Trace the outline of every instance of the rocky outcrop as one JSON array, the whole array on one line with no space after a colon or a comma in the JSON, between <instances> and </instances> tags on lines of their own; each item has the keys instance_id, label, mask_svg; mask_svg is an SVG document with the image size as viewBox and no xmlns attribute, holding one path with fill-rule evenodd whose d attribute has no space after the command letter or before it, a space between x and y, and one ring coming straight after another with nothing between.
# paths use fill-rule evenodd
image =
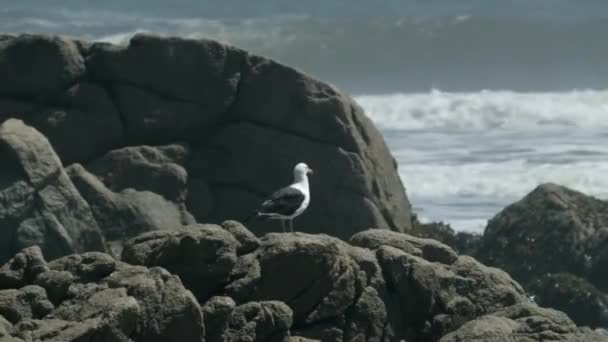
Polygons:
<instances>
[{"instance_id":1,"label":"rocky outcrop","mask_svg":"<svg viewBox=\"0 0 608 342\"><path fill-rule=\"evenodd\" d=\"M608 336L592 331L587 328L579 328L564 314L558 311L543 308L530 304L519 304L498 311L490 315L483 316L467 323L457 330L441 338L439 342L458 342L462 341L479 342L491 341L496 342L527 341L553 341L586 342L606 341Z\"/></svg>"},{"instance_id":2,"label":"rocky outcrop","mask_svg":"<svg viewBox=\"0 0 608 342\"><path fill-rule=\"evenodd\" d=\"M64 164L78 163L101 180L108 189L117 194L128 188L153 192L191 212L199 222L222 222L227 219L243 219L272 191L290 182L293 165L301 161L307 162L317 172L311 183L313 200L309 210L296 221L298 231L321 232L344 238L370 227L387 228L397 231L407 231L411 226L410 207L393 160L381 136L356 103L333 87L286 66L213 41L136 35L127 46L82 42L54 36L32 35L5 36L0 41L0 122L8 118L19 118L46 135ZM257 233L276 231L280 227L267 222L252 222L250 228ZM126 201L142 202L139 195Z\"/></svg>"},{"instance_id":3,"label":"rocky outcrop","mask_svg":"<svg viewBox=\"0 0 608 342\"><path fill-rule=\"evenodd\" d=\"M117 261L104 253L92 252L68 256L46 263L36 246L19 253L0 270L0 279L17 278L17 283L0 282L0 314L6 321L4 325L4 338L20 341L42 340L47 341L162 341L177 339L184 341L201 341L204 337L204 329L202 311L191 293L182 286L179 278L160 268L150 269L128 265ZM22 283L35 284L19 287Z\"/></svg>"},{"instance_id":4,"label":"rocky outcrop","mask_svg":"<svg viewBox=\"0 0 608 342\"><path fill-rule=\"evenodd\" d=\"M284 303L292 313L289 330L292 335L322 341L390 341L402 339L416 341L435 341L483 315L487 315L530 302L521 287L502 271L482 265L470 257L457 255L448 247L436 241L383 230L370 230L354 235L348 243L326 235L294 234L267 234L258 240L246 233L246 229L235 222L226 222L222 226L208 225L190 226L181 231L151 232L129 241L125 246L122 257L124 261L149 267L161 266L178 275L203 305L208 336L236 336L229 331L235 310L249 303ZM267 316L286 317L278 313L286 310L274 308L263 310ZM255 304L250 315L262 319ZM564 333L583 333L570 321L573 330Z\"/></svg>"},{"instance_id":5,"label":"rocky outcrop","mask_svg":"<svg viewBox=\"0 0 608 342\"><path fill-rule=\"evenodd\" d=\"M606 298L608 279L605 269L608 252L608 203L555 184L543 184L519 201L507 207L489 221L476 256L488 264L506 270L535 296L539 303L566 311L579 324L595 327L606 326L608 314Z\"/></svg>"},{"instance_id":6,"label":"rocky outcrop","mask_svg":"<svg viewBox=\"0 0 608 342\"><path fill-rule=\"evenodd\" d=\"M0 269L0 336L7 341L51 340L56 341L260 341L294 342L301 341L475 341L502 340L608 341L608 337L587 329L580 329L562 313L538 307L527 299L520 286L503 271L485 266L467 256L457 256L450 248L435 241L384 230L368 230L353 236L349 243L326 235L270 233L258 239L239 223L229 220L221 225L192 225L177 230L146 232L125 243L121 261L99 252L75 254L46 262L39 247L30 247L21 251Z\"/></svg>"},{"instance_id":7,"label":"rocky outcrop","mask_svg":"<svg viewBox=\"0 0 608 342\"><path fill-rule=\"evenodd\" d=\"M0 262L5 262L20 249L37 244L49 259L77 252L105 250L104 239L89 206L74 186L46 138L33 128L24 125L22 121L12 119L4 122L0 127L0 158L2 171L0 173Z\"/></svg>"}]
</instances>

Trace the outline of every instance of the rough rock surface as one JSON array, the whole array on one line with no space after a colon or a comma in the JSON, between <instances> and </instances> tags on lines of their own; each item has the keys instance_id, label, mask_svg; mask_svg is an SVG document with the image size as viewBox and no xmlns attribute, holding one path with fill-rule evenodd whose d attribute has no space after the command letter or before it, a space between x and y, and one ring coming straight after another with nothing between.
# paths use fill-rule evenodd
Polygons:
<instances>
[{"instance_id":1,"label":"rough rock surface","mask_svg":"<svg viewBox=\"0 0 608 342\"><path fill-rule=\"evenodd\" d=\"M498 311L490 315L483 316L465 324L457 330L441 338L439 342L485 342L489 341L498 342L503 342L519 341L523 342L548 341L587 342L606 341L608 337L587 328L578 328L563 312L542 308L534 305L521 303Z\"/></svg>"},{"instance_id":2,"label":"rough rock surface","mask_svg":"<svg viewBox=\"0 0 608 342\"><path fill-rule=\"evenodd\" d=\"M296 226L300 231L321 232L344 238L370 227L388 228L397 231L407 231L411 226L411 209L393 160L380 134L354 101L334 88L289 67L214 41L167 38L138 34L125 46L75 41L63 37L36 35L5 35L0 42L0 122L9 117L20 118L47 136L65 164L79 163L101 179L111 191L120 192L127 188L154 192L177 204L185 203L199 222L219 223L231 219L243 219L271 192L291 182L293 165L301 161L307 162L318 174L311 181L313 201L308 211L297 220ZM267 222L252 222L250 228L257 233L277 231L280 226ZM132 145L155 145L170 144L173 148L159 149ZM188 148L176 147L176 143L188 143Z\"/></svg>"},{"instance_id":3,"label":"rough rock surface","mask_svg":"<svg viewBox=\"0 0 608 342\"><path fill-rule=\"evenodd\" d=\"M385 230L369 230L353 236L349 244L327 235L311 235L302 233L284 234L273 233L263 236L246 250L242 249L246 229L235 222L226 222L223 227L211 225L194 225L180 231L146 233L126 243L123 252L123 261L151 267L161 266L180 276L186 287L191 289L203 305L208 336L231 336L230 325L237 309L249 303L266 303L276 301L286 304L290 309L291 335L322 341L390 341L402 339L416 341L435 341L480 316L529 301L520 286L503 271L485 266L467 256L458 256L448 247L430 239L422 239ZM247 309L251 317L261 317L257 310ZM274 310L267 309L265 315L274 315Z\"/></svg>"},{"instance_id":4,"label":"rough rock surface","mask_svg":"<svg viewBox=\"0 0 608 342\"><path fill-rule=\"evenodd\" d=\"M550 307L567 313L576 324L594 327L608 327L608 295L601 291L584 279L568 273L558 273L556 274L546 274L535 279L528 284L529 291L534 295L535 302L544 307Z\"/></svg>"},{"instance_id":5,"label":"rough rock surface","mask_svg":"<svg viewBox=\"0 0 608 342\"><path fill-rule=\"evenodd\" d=\"M22 252L9 262L13 271L33 275L26 280L37 284L14 289L0 290L0 316L8 321L10 325L0 323L4 327L4 338L12 338L16 341L123 341L161 341L174 340L200 342L204 337L203 315L200 307L190 292L183 287L179 279L160 268L147 269L118 262L106 254L95 252L67 256L48 263L39 257L35 263L20 263L24 255L42 255L33 247ZM5 266L0 274L8 272Z\"/></svg>"},{"instance_id":6,"label":"rough rock surface","mask_svg":"<svg viewBox=\"0 0 608 342\"><path fill-rule=\"evenodd\" d=\"M606 326L608 311L605 300L608 289L608 276L606 272L608 249L608 202L597 199L555 184L543 184L519 201L510 205L489 221L476 256L487 264L504 269L534 294L543 305L549 305L566 312L579 324L589 325L593 327ZM561 285L565 288L555 288Z\"/></svg>"},{"instance_id":7,"label":"rough rock surface","mask_svg":"<svg viewBox=\"0 0 608 342\"><path fill-rule=\"evenodd\" d=\"M174 230L195 222L193 218L185 208L184 204L171 201L156 193L149 191L139 191L129 188L123 190L117 193L109 189L96 177L87 171L79 164L74 164L67 168L67 173L84 199L89 203L94 217L105 236L113 255L119 256L124 241L143 232L158 230Z\"/></svg>"},{"instance_id":8,"label":"rough rock surface","mask_svg":"<svg viewBox=\"0 0 608 342\"><path fill-rule=\"evenodd\" d=\"M45 256L52 259L71 253L95 250L101 251L105 250L104 239L87 203L81 196L68 177L59 159L44 136L34 129L26 125L20 120L10 119L0 125L0 158L2 171L0 173L0 262L4 263L18 251L23 248L34 245L40 246Z\"/></svg>"}]
</instances>

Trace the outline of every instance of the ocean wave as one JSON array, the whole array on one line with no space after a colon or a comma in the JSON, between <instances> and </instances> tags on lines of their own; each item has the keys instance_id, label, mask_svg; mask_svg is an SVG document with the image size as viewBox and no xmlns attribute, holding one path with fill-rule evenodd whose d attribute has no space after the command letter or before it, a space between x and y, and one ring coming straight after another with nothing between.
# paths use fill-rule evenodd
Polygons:
<instances>
[{"instance_id":1,"label":"ocean wave","mask_svg":"<svg viewBox=\"0 0 608 342\"><path fill-rule=\"evenodd\" d=\"M356 96L356 100L379 127L389 130L399 129L416 130L432 128L437 129L461 130L472 129L476 130L487 129L510 129L539 130L555 128L608 128L608 91L584 90L565 92L529 93L521 93L509 91L485 91L469 93L451 93L436 90L428 93L367 96Z\"/></svg>"}]
</instances>

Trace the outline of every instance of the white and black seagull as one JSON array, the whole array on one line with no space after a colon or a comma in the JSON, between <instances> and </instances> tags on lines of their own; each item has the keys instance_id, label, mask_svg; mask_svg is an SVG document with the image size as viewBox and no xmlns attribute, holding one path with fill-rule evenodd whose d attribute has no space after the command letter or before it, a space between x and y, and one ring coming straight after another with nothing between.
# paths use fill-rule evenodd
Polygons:
<instances>
[{"instance_id":1,"label":"white and black seagull","mask_svg":"<svg viewBox=\"0 0 608 342\"><path fill-rule=\"evenodd\" d=\"M313 170L308 167L305 163L298 163L294 168L294 183L275 192L266 200L262 204L260 208L254 212L254 214L244 221L254 216L259 218L276 219L281 220L283 231L285 233L285 221L289 220L290 231L293 232L293 219L304 212L310 203L310 196L308 174L313 174Z\"/></svg>"}]
</instances>

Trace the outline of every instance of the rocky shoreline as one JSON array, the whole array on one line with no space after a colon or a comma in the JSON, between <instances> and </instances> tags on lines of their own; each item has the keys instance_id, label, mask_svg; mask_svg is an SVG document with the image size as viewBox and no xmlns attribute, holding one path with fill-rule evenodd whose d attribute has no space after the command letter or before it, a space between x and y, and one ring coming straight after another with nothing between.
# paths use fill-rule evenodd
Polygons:
<instances>
[{"instance_id":1,"label":"rocky shoreline","mask_svg":"<svg viewBox=\"0 0 608 342\"><path fill-rule=\"evenodd\" d=\"M333 87L279 63L212 41L136 35L127 46L90 43L56 36L0 34L0 265L0 341L514 341L608 341L608 336L593 328L606 326L605 227L606 203L555 185L543 185L493 218L482 237L456 234L445 224L423 225L416 220L384 140L356 103ZM239 222L269 191L288 182L292 165L305 159L319 175L312 179L313 204L296 224L299 233L279 234L272 223L256 222L246 227Z\"/></svg>"}]
</instances>

